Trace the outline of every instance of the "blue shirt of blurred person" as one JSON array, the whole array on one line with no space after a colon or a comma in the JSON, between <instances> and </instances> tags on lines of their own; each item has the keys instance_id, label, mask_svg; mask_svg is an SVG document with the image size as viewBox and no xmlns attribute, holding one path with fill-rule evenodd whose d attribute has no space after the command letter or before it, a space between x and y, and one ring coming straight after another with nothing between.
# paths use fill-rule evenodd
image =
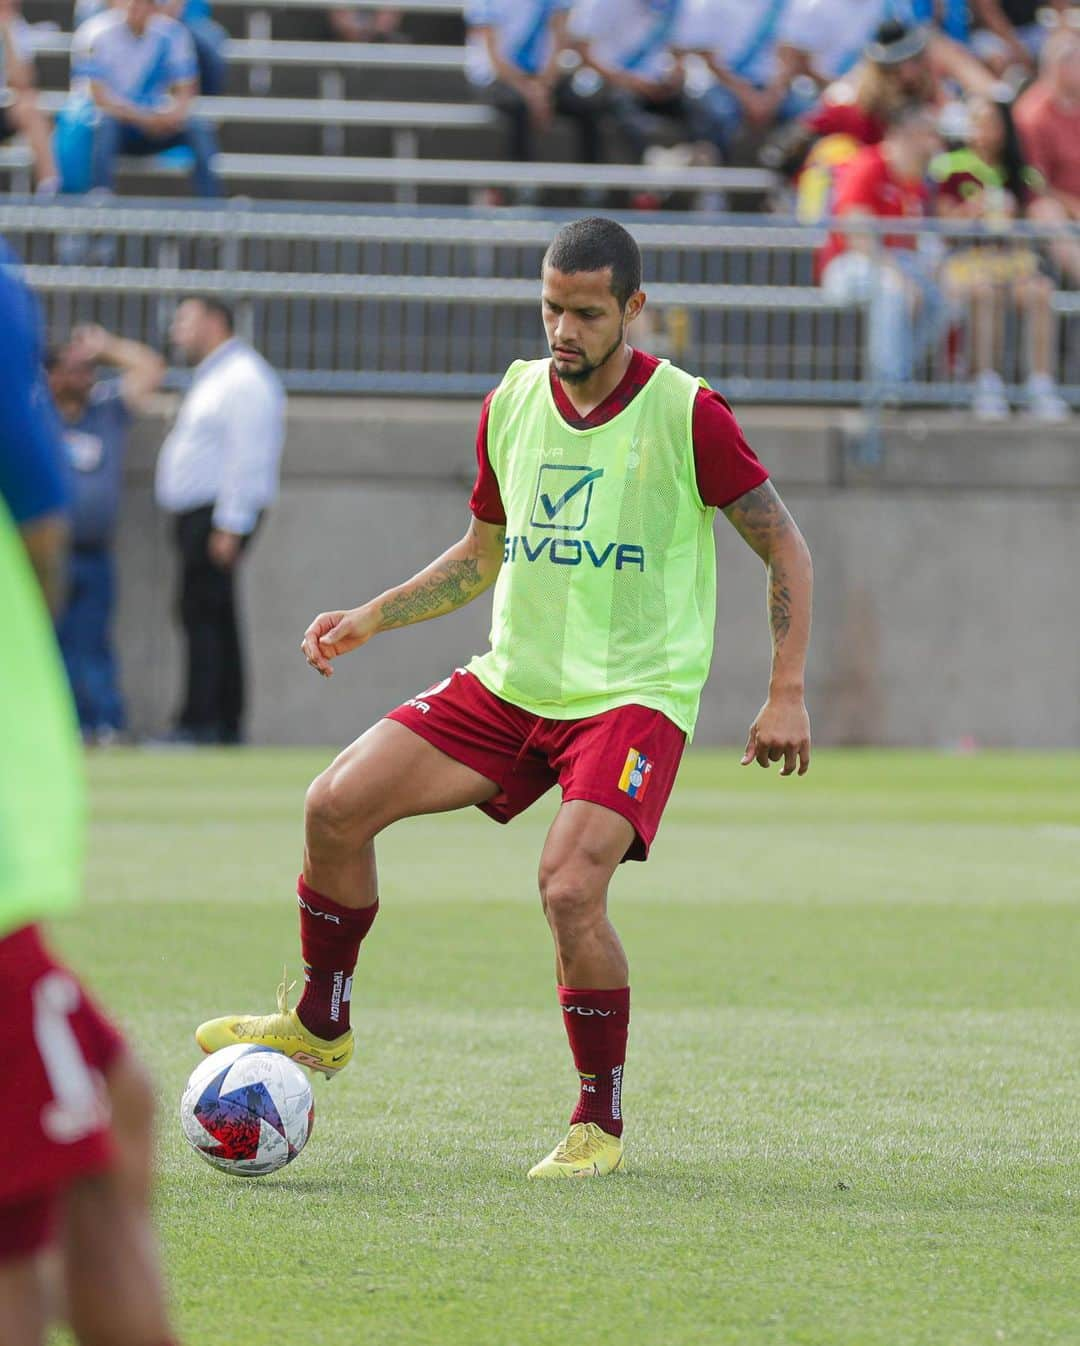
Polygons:
<instances>
[{"instance_id":1,"label":"blue shirt of blurred person","mask_svg":"<svg viewBox=\"0 0 1080 1346\"><path fill-rule=\"evenodd\" d=\"M111 543L120 506L123 466L127 437L133 419L122 398L119 379L101 381L93 388L84 414L78 421L65 423L63 431L67 454L68 479L72 498L72 542L79 547L107 546Z\"/></svg>"},{"instance_id":2,"label":"blue shirt of blurred person","mask_svg":"<svg viewBox=\"0 0 1080 1346\"><path fill-rule=\"evenodd\" d=\"M114 94L140 106L153 107L165 101L173 85L195 80L199 74L191 36L182 24L161 13L152 15L141 35L133 32L121 10L109 9L89 19L77 29L72 40L71 55L72 87L78 90L86 87L90 81L100 82Z\"/></svg>"},{"instance_id":3,"label":"blue shirt of blurred person","mask_svg":"<svg viewBox=\"0 0 1080 1346\"><path fill-rule=\"evenodd\" d=\"M524 73L535 76L543 72L552 53L551 25L555 14L570 12L572 0L468 0L463 11L468 32L466 48L466 74L471 83L484 86L494 81L495 73L484 44L474 30L478 28L490 28L494 31L496 47L501 57Z\"/></svg>"}]
</instances>

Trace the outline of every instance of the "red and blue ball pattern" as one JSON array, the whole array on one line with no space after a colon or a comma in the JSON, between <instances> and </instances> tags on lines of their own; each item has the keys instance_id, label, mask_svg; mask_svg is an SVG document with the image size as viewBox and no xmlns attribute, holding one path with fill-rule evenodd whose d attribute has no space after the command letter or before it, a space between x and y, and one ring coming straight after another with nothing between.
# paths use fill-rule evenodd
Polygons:
<instances>
[{"instance_id":1,"label":"red and blue ball pattern","mask_svg":"<svg viewBox=\"0 0 1080 1346\"><path fill-rule=\"evenodd\" d=\"M310 1135L314 1118L314 1105L309 1082L301 1069L281 1054L252 1043L227 1048L210 1056L193 1073L181 1103L181 1118L187 1139L209 1164L240 1176L259 1176L285 1166L300 1153Z\"/></svg>"}]
</instances>

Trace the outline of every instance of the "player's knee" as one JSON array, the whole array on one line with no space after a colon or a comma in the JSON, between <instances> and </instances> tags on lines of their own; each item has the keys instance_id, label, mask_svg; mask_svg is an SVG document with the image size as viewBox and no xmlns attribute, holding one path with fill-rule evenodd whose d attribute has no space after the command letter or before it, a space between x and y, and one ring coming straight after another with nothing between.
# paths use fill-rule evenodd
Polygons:
<instances>
[{"instance_id":1,"label":"player's knee","mask_svg":"<svg viewBox=\"0 0 1080 1346\"><path fill-rule=\"evenodd\" d=\"M602 917L604 910L604 895L583 871L560 868L540 873L540 893L544 912L552 928L565 931L583 928Z\"/></svg>"},{"instance_id":2,"label":"player's knee","mask_svg":"<svg viewBox=\"0 0 1080 1346\"><path fill-rule=\"evenodd\" d=\"M364 812L363 801L350 791L343 773L333 765L314 779L308 790L305 803L305 825L308 839L333 843L350 839L362 829Z\"/></svg>"}]
</instances>

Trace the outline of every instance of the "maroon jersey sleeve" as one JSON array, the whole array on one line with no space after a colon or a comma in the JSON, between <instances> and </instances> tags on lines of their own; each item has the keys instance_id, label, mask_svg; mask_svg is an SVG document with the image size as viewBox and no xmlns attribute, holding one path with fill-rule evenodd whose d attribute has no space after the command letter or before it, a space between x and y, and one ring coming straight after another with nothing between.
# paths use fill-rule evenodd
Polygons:
<instances>
[{"instance_id":1,"label":"maroon jersey sleeve","mask_svg":"<svg viewBox=\"0 0 1080 1346\"><path fill-rule=\"evenodd\" d=\"M698 490L705 505L723 508L768 479L768 474L748 444L729 405L723 397L711 390L702 388L697 394L692 415L692 430Z\"/></svg>"},{"instance_id":2,"label":"maroon jersey sleeve","mask_svg":"<svg viewBox=\"0 0 1080 1346\"><path fill-rule=\"evenodd\" d=\"M487 434L490 405L495 391L487 395L482 406L477 433L476 448L478 470L470 501L470 510L477 519L490 524L501 525L507 523L499 485L490 463L487 445Z\"/></svg>"}]
</instances>

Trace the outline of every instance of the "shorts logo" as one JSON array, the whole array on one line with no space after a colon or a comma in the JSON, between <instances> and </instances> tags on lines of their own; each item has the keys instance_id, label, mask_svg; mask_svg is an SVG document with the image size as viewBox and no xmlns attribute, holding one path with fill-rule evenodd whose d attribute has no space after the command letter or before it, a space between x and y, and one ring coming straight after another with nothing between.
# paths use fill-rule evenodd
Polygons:
<instances>
[{"instance_id":1,"label":"shorts logo","mask_svg":"<svg viewBox=\"0 0 1080 1346\"><path fill-rule=\"evenodd\" d=\"M636 748L631 748L628 752L619 782L618 788L640 802L647 790L652 769L652 762L644 755L639 753Z\"/></svg>"},{"instance_id":2,"label":"shorts logo","mask_svg":"<svg viewBox=\"0 0 1080 1346\"><path fill-rule=\"evenodd\" d=\"M540 468L530 523L536 528L578 531L586 526L590 510L593 485L603 474L603 468L593 469L580 465L544 464Z\"/></svg>"}]
</instances>

